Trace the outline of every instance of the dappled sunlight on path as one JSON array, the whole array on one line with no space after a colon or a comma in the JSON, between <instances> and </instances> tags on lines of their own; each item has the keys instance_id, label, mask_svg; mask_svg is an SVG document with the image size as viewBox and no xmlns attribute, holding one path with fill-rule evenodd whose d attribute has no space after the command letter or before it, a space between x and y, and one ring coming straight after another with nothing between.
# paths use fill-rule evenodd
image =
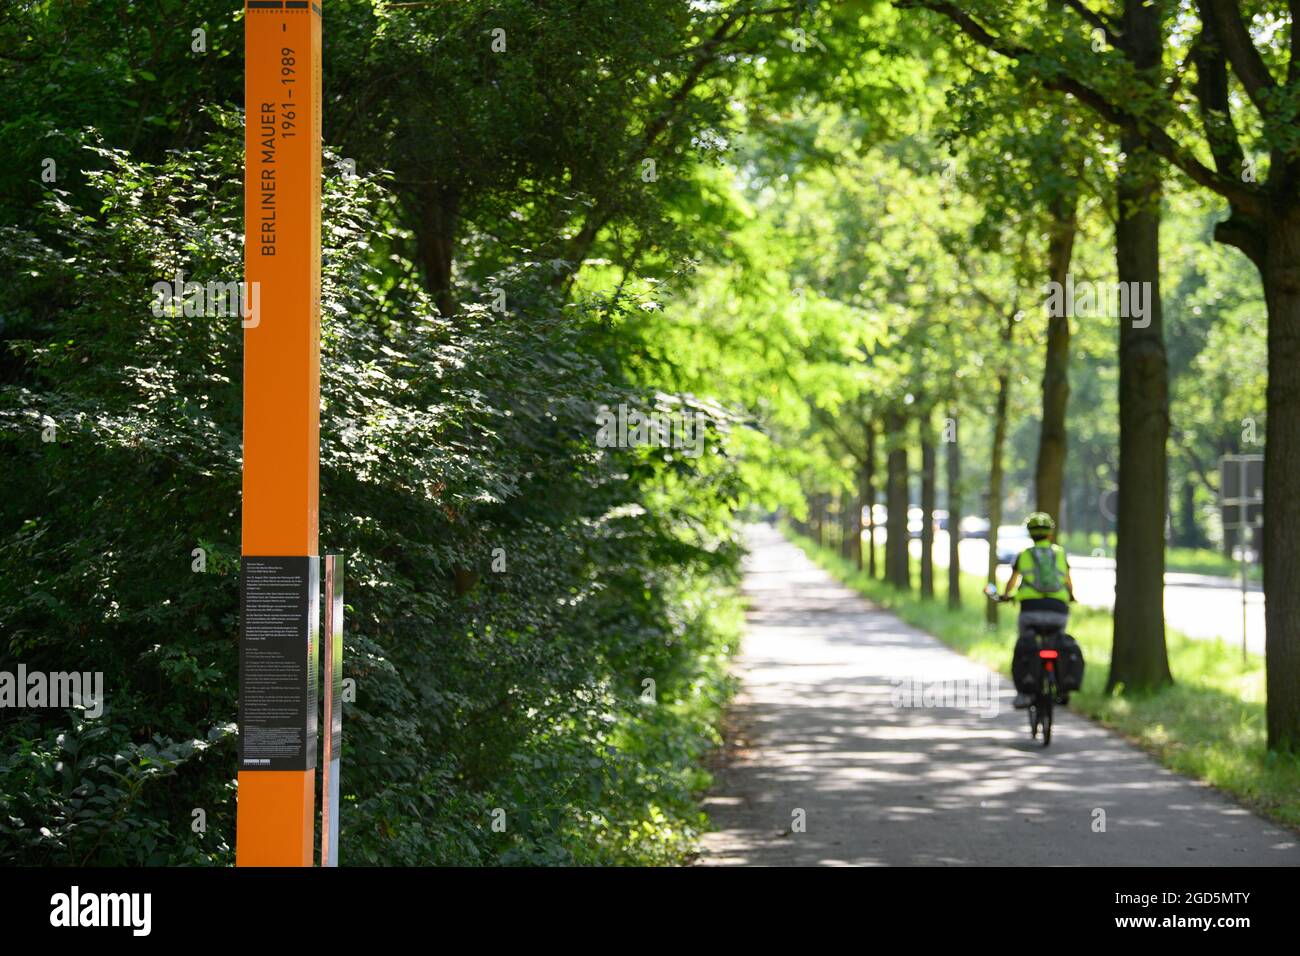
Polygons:
<instances>
[{"instance_id":1,"label":"dappled sunlight on path","mask_svg":"<svg viewBox=\"0 0 1300 956\"><path fill-rule=\"evenodd\" d=\"M1300 836L1256 817L1221 794L1165 770L1135 747L1087 720L1060 710L1050 749L1030 739L1024 713L1013 710L1010 683L836 583L768 525L751 528L745 588L751 607L745 644L737 666L745 685L732 716L742 739L705 805L718 831L705 836L702 864L1011 865L1300 865ZM978 690L948 706L895 706L908 681ZM1105 832L1094 832L1100 810L1105 813ZM797 833L801 810L807 829Z\"/></svg>"}]
</instances>

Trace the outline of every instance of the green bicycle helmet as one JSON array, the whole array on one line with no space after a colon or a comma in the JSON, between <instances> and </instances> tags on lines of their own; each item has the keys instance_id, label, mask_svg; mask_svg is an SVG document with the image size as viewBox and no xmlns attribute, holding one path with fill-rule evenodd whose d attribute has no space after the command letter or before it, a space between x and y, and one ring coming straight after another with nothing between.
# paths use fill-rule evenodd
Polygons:
<instances>
[{"instance_id":1,"label":"green bicycle helmet","mask_svg":"<svg viewBox=\"0 0 1300 956\"><path fill-rule=\"evenodd\" d=\"M1048 514L1044 512L1033 512L1025 519L1025 526L1031 537L1036 540L1048 536L1055 530L1056 526L1054 519Z\"/></svg>"}]
</instances>

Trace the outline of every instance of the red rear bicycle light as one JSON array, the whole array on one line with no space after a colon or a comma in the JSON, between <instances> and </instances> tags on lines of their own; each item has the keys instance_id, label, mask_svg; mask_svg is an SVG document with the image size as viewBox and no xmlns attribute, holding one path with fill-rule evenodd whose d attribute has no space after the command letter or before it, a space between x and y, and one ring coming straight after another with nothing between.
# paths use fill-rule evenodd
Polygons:
<instances>
[{"instance_id":1,"label":"red rear bicycle light","mask_svg":"<svg viewBox=\"0 0 1300 956\"><path fill-rule=\"evenodd\" d=\"M1045 659L1058 659L1058 652L1055 650L1040 650L1039 653L1040 658Z\"/></svg>"}]
</instances>

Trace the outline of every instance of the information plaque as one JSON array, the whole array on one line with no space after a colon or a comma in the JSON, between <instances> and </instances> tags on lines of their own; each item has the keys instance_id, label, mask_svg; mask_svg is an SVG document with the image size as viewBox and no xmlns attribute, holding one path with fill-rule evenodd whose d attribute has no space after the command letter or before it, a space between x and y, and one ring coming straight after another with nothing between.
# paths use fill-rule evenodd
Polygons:
<instances>
[{"instance_id":1,"label":"information plaque","mask_svg":"<svg viewBox=\"0 0 1300 956\"><path fill-rule=\"evenodd\" d=\"M1224 528L1258 527L1262 522L1263 508L1264 456L1260 454L1243 454L1239 455L1225 455L1220 460L1220 506Z\"/></svg>"},{"instance_id":2,"label":"information plaque","mask_svg":"<svg viewBox=\"0 0 1300 956\"><path fill-rule=\"evenodd\" d=\"M241 567L241 622L240 637L239 770L313 770L317 764L317 700L319 629L319 574L317 557L243 557Z\"/></svg>"}]
</instances>

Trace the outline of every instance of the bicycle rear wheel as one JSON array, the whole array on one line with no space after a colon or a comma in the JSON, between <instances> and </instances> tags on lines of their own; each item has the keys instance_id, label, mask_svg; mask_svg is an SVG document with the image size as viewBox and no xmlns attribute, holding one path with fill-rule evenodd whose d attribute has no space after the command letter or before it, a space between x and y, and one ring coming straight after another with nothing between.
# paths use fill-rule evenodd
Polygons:
<instances>
[{"instance_id":1,"label":"bicycle rear wheel","mask_svg":"<svg viewBox=\"0 0 1300 956\"><path fill-rule=\"evenodd\" d=\"M1051 694L1043 696L1040 711L1043 733L1043 747L1050 746L1053 722L1053 700Z\"/></svg>"}]
</instances>

